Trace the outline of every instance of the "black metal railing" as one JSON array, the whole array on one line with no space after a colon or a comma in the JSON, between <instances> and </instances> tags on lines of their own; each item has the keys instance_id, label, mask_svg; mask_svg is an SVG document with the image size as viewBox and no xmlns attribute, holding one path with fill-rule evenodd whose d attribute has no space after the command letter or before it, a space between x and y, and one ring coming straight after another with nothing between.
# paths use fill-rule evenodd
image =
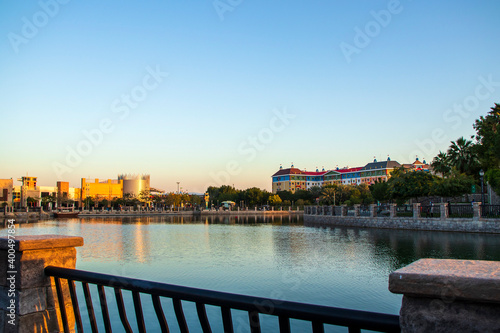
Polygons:
<instances>
[{"instance_id":1,"label":"black metal railing","mask_svg":"<svg viewBox=\"0 0 500 333\"><path fill-rule=\"evenodd\" d=\"M488 218L500 218L500 205L481 205L481 217Z\"/></svg>"},{"instance_id":2,"label":"black metal railing","mask_svg":"<svg viewBox=\"0 0 500 333\"><path fill-rule=\"evenodd\" d=\"M101 326L104 326L106 332L111 332L112 328L107 301L106 289L113 288L121 324L120 331L133 332L132 327L128 319L122 291L131 291L135 313L136 324L139 332L147 332L143 313L152 309L143 309L141 302L141 294L150 295L155 313L162 332L169 332L169 328L160 298L169 298L172 302L176 320L180 331L184 333L190 332L183 308L183 303L190 302L195 304L199 323L203 332L212 332L210 321L206 309L206 305L219 307L224 332L234 332L232 310L238 310L247 312L250 332L261 332L260 314L277 317L280 332L291 332L291 319L295 319L310 322L314 333L319 332L324 332L325 325L332 325L348 327L350 332L358 332L362 329L383 332L400 332L399 316L300 303L212 291L97 273L72 269L49 266L45 268L45 274L54 278L64 331L69 332L75 328L69 326L67 300L65 300L62 279L66 281L70 297L77 330L80 333L84 332L75 284L75 281L81 282L91 329L93 333L98 332L98 326L91 294L89 284L94 284L97 288L102 319Z\"/></svg>"},{"instance_id":3,"label":"black metal railing","mask_svg":"<svg viewBox=\"0 0 500 333\"><path fill-rule=\"evenodd\" d=\"M441 214L440 211L440 206L438 205L434 205L428 204L430 205L421 205L420 208L420 216L424 218L439 218Z\"/></svg>"},{"instance_id":4,"label":"black metal railing","mask_svg":"<svg viewBox=\"0 0 500 333\"><path fill-rule=\"evenodd\" d=\"M376 212L376 216L382 216L389 217L390 215L390 206L387 204L381 204L377 206Z\"/></svg>"},{"instance_id":5,"label":"black metal railing","mask_svg":"<svg viewBox=\"0 0 500 333\"><path fill-rule=\"evenodd\" d=\"M370 207L368 206L360 206L359 215L359 216L363 216L367 217L371 216L370 209Z\"/></svg>"},{"instance_id":6,"label":"black metal railing","mask_svg":"<svg viewBox=\"0 0 500 333\"><path fill-rule=\"evenodd\" d=\"M472 204L454 204L456 205L449 204L448 207L448 217L453 218L472 218L474 215L473 207Z\"/></svg>"},{"instance_id":7,"label":"black metal railing","mask_svg":"<svg viewBox=\"0 0 500 333\"><path fill-rule=\"evenodd\" d=\"M411 205L400 205L396 206L396 216L401 217L412 217L413 215L413 206Z\"/></svg>"},{"instance_id":8,"label":"black metal railing","mask_svg":"<svg viewBox=\"0 0 500 333\"><path fill-rule=\"evenodd\" d=\"M355 208L353 206L349 206L345 208L347 209L346 216L355 216Z\"/></svg>"}]
</instances>

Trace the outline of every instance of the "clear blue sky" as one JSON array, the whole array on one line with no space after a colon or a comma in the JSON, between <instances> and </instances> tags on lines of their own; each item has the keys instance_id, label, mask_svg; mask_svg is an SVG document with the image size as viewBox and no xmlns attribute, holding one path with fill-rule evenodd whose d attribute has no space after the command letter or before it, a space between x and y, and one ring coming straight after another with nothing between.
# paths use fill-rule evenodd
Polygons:
<instances>
[{"instance_id":1,"label":"clear blue sky","mask_svg":"<svg viewBox=\"0 0 500 333\"><path fill-rule=\"evenodd\" d=\"M169 191L176 190L178 180L184 190L202 192L209 185L233 184L238 188L256 187L271 189L271 175L282 165L309 169L361 166L374 159L392 158L402 163L413 162L416 155L429 161L452 140L473 134L472 122L500 100L500 27L498 23L499 1L298 1L174 0L152 1L26 1L4 0L0 5L0 157L0 178L16 178L27 174L38 177L40 185L54 185L57 180L69 181L71 186L79 187L81 177L113 179L120 173L147 173L151 175L151 185Z\"/></svg>"}]
</instances>

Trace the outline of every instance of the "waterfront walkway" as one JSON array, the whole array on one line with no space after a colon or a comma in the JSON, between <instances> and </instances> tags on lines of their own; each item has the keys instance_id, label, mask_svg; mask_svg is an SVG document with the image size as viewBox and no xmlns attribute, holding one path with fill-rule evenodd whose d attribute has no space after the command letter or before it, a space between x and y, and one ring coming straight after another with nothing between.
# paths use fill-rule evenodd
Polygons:
<instances>
[{"instance_id":1,"label":"waterfront walkway","mask_svg":"<svg viewBox=\"0 0 500 333\"><path fill-rule=\"evenodd\" d=\"M105 209L77 210L79 213L78 217L86 218L97 217L121 217L144 216L206 216L221 215L225 216L236 215L290 215L303 214L303 211L296 209L274 209L274 207L269 210L258 210L257 208L249 209L250 208L242 209L237 208L232 210L215 209L209 210L174 210L158 209L154 210L150 209L122 209L124 210ZM10 207L5 207L3 213L0 213L0 218L21 220L42 219L47 219L54 218L53 211L45 211L39 208L35 210L24 209L23 211L15 211Z\"/></svg>"}]
</instances>

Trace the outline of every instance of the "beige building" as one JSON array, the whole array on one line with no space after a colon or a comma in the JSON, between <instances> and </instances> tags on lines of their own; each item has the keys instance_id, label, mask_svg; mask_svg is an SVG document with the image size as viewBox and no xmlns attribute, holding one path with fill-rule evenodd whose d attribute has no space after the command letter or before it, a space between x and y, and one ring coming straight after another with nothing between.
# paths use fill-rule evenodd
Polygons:
<instances>
[{"instance_id":1,"label":"beige building","mask_svg":"<svg viewBox=\"0 0 500 333\"><path fill-rule=\"evenodd\" d=\"M129 194L133 197L139 197L140 193L143 192L149 193L150 189L150 175L139 175L123 174L118 176L118 180L123 180L123 195Z\"/></svg>"},{"instance_id":2,"label":"beige building","mask_svg":"<svg viewBox=\"0 0 500 333\"><path fill-rule=\"evenodd\" d=\"M13 202L13 193L14 189L13 184L13 180L11 179L0 179L0 207L5 206L12 206Z\"/></svg>"}]
</instances>

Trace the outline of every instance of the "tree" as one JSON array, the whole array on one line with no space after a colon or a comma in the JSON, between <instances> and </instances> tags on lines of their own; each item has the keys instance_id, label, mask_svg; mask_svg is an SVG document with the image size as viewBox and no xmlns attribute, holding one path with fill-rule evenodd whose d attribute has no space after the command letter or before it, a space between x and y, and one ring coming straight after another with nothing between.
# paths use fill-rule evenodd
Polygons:
<instances>
[{"instance_id":1,"label":"tree","mask_svg":"<svg viewBox=\"0 0 500 333\"><path fill-rule=\"evenodd\" d=\"M303 200L303 202L309 202L313 200L313 198L311 192L306 190L297 190L294 194L294 199L295 197L296 201L301 200Z\"/></svg>"},{"instance_id":2,"label":"tree","mask_svg":"<svg viewBox=\"0 0 500 333\"><path fill-rule=\"evenodd\" d=\"M490 185L496 193L500 193L500 169L491 169L487 171L485 175L486 177L486 179Z\"/></svg>"},{"instance_id":3,"label":"tree","mask_svg":"<svg viewBox=\"0 0 500 333\"><path fill-rule=\"evenodd\" d=\"M463 174L455 173L449 177L445 178L435 179L432 192L435 195L443 197L454 197L470 193L472 185L474 185L474 177Z\"/></svg>"},{"instance_id":4,"label":"tree","mask_svg":"<svg viewBox=\"0 0 500 333\"><path fill-rule=\"evenodd\" d=\"M46 208L48 207L49 203L55 203L56 201L56 197L53 195L48 195L43 197L42 197L41 201L43 206Z\"/></svg>"},{"instance_id":5,"label":"tree","mask_svg":"<svg viewBox=\"0 0 500 333\"><path fill-rule=\"evenodd\" d=\"M331 185L324 187L322 191L321 192L320 200L323 204L330 205L334 205L336 200L336 198L337 186L334 186Z\"/></svg>"},{"instance_id":6,"label":"tree","mask_svg":"<svg viewBox=\"0 0 500 333\"><path fill-rule=\"evenodd\" d=\"M144 203L146 204L150 202L150 191L148 190L142 190L139 194L138 198L140 202Z\"/></svg>"},{"instance_id":7,"label":"tree","mask_svg":"<svg viewBox=\"0 0 500 333\"><path fill-rule=\"evenodd\" d=\"M444 152L440 151L438 155L435 157L431 163L434 172L440 174L444 177L450 174L451 170L451 168L449 160L449 156Z\"/></svg>"},{"instance_id":8,"label":"tree","mask_svg":"<svg viewBox=\"0 0 500 333\"><path fill-rule=\"evenodd\" d=\"M415 171L417 172L408 172L403 174L398 177L389 178L389 191L391 198L401 201L407 200L411 198L416 198L424 196L428 196L432 194L433 187L433 183L436 177L427 172Z\"/></svg>"},{"instance_id":9,"label":"tree","mask_svg":"<svg viewBox=\"0 0 500 333\"><path fill-rule=\"evenodd\" d=\"M291 202L292 201L295 199L295 194L290 191L286 191L285 190L281 191L277 191L277 193L275 194L279 195L282 200L285 201L287 200Z\"/></svg>"},{"instance_id":10,"label":"tree","mask_svg":"<svg viewBox=\"0 0 500 333\"><path fill-rule=\"evenodd\" d=\"M479 165L473 142L462 137L459 137L456 141L452 141L447 153L450 165L456 168L460 173L464 173L469 175L473 175L477 176L479 169Z\"/></svg>"},{"instance_id":11,"label":"tree","mask_svg":"<svg viewBox=\"0 0 500 333\"><path fill-rule=\"evenodd\" d=\"M369 186L372 196L376 201L382 202L386 201L390 199L389 187L389 183L385 181L380 181L377 179L374 183Z\"/></svg>"},{"instance_id":12,"label":"tree","mask_svg":"<svg viewBox=\"0 0 500 333\"><path fill-rule=\"evenodd\" d=\"M359 199L360 203L367 205L367 204L371 204L373 201L373 197L369 188L369 185L365 183L361 183L363 184L356 185L355 187L359 194Z\"/></svg>"},{"instance_id":13,"label":"tree","mask_svg":"<svg viewBox=\"0 0 500 333\"><path fill-rule=\"evenodd\" d=\"M36 207L36 206L38 202L38 198L29 197L28 196L27 201L28 206L32 207Z\"/></svg>"},{"instance_id":14,"label":"tree","mask_svg":"<svg viewBox=\"0 0 500 333\"><path fill-rule=\"evenodd\" d=\"M495 169L500 169L500 104L495 103L495 106L491 108L491 110L486 117L481 116L480 118L476 120L473 126L476 131L476 140L478 143L475 148L482 167L484 170Z\"/></svg>"},{"instance_id":15,"label":"tree","mask_svg":"<svg viewBox=\"0 0 500 333\"><path fill-rule=\"evenodd\" d=\"M269 197L269 201L270 205L276 206L277 205L278 205L282 203L282 201L279 195L270 195Z\"/></svg>"},{"instance_id":16,"label":"tree","mask_svg":"<svg viewBox=\"0 0 500 333\"><path fill-rule=\"evenodd\" d=\"M269 196L269 195L266 196L262 190L256 187L251 187L253 188L246 189L245 192L245 201L248 202L249 206L254 206L259 205L266 201Z\"/></svg>"},{"instance_id":17,"label":"tree","mask_svg":"<svg viewBox=\"0 0 500 333\"><path fill-rule=\"evenodd\" d=\"M337 190L337 199L338 204L342 204L349 200L351 197L352 188L351 186L340 184L342 185L338 185Z\"/></svg>"},{"instance_id":18,"label":"tree","mask_svg":"<svg viewBox=\"0 0 500 333\"><path fill-rule=\"evenodd\" d=\"M312 186L309 190L310 193L312 198L310 199L314 200L318 199L320 197L322 189L318 186Z\"/></svg>"}]
</instances>

